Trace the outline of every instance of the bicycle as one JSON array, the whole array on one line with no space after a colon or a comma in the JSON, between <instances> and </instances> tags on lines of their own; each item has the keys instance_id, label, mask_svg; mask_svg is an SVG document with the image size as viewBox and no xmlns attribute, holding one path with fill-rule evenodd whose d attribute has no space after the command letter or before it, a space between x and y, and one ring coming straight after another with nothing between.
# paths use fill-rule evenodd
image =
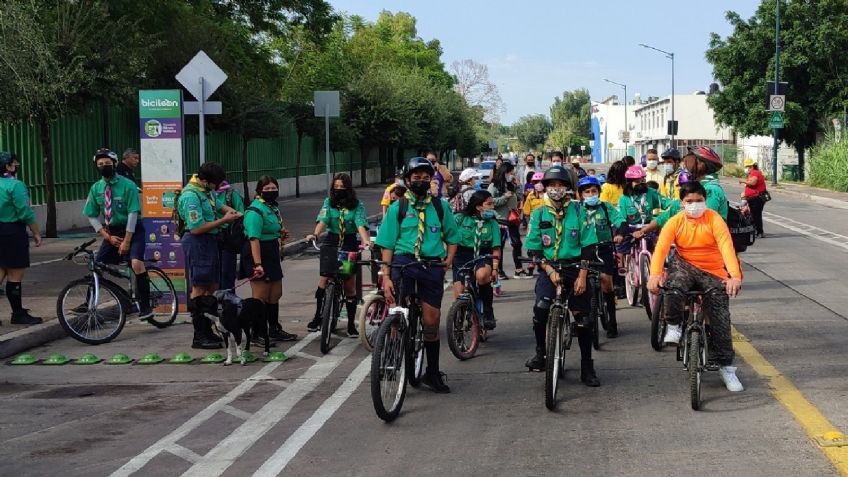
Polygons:
<instances>
[{"instance_id":1,"label":"bicycle","mask_svg":"<svg viewBox=\"0 0 848 477\"><path fill-rule=\"evenodd\" d=\"M137 313L139 309L136 294L135 274L127 267L102 263L96 260L95 252L88 248L97 241L93 238L77 247L63 258L78 264L87 266L89 271L87 276L71 281L60 293L57 299L57 316L59 322L68 335L81 342L94 345L110 342L119 335L126 323L127 315ZM177 292L171 280L161 269L146 262L145 264L150 281L150 305L154 312L153 316L144 320L158 328L166 328L175 322L179 307ZM106 278L105 274L128 281L127 289Z\"/></svg>"},{"instance_id":2,"label":"bicycle","mask_svg":"<svg viewBox=\"0 0 848 477\"><path fill-rule=\"evenodd\" d=\"M675 294L685 297L684 314L683 318L684 328L677 351L677 360L682 362L688 374L690 393L690 403L693 410L699 410L701 403L701 388L702 372L718 370L719 366L708 362L708 342L705 329L704 316L702 311L703 297L718 292L723 292L723 288L713 287L705 291L688 291L676 288L670 288L660 287L662 295Z\"/></svg>"},{"instance_id":3,"label":"bicycle","mask_svg":"<svg viewBox=\"0 0 848 477\"><path fill-rule=\"evenodd\" d=\"M600 349L600 328L607 329L609 325L609 311L607 307L607 303L601 282L601 271L596 269L587 267L588 273L588 281L591 291L591 308L593 339L593 347L596 351ZM603 263L600 259L597 263Z\"/></svg>"},{"instance_id":4,"label":"bicycle","mask_svg":"<svg viewBox=\"0 0 848 477\"><path fill-rule=\"evenodd\" d=\"M388 315L382 322L377 333L372 354L370 386L373 405L377 416L387 422L391 422L399 415L405 396L407 383L416 388L420 384L424 365L423 330L421 321L422 313L421 305L414 293L406 297L402 278L407 268L412 266L429 267L444 267L444 262L436 260L417 260L404 265L388 265L392 268L400 270L401 279L397 285L397 298L404 297L409 306L405 307L398 301L395 306L388 310ZM377 262L384 266L386 262Z\"/></svg>"},{"instance_id":5,"label":"bicycle","mask_svg":"<svg viewBox=\"0 0 848 477\"><path fill-rule=\"evenodd\" d=\"M373 352L373 344L380 326L388 314L384 293L382 286L382 271L378 271L376 275L375 285L376 289L374 293L366 297L358 312L357 320L360 339L363 345L369 352ZM379 261L372 259L369 263L373 266L379 264Z\"/></svg>"},{"instance_id":6,"label":"bicycle","mask_svg":"<svg viewBox=\"0 0 848 477\"><path fill-rule=\"evenodd\" d=\"M470 359L475 355L480 342L487 342L487 331L482 321L483 310L474 269L478 263L492 259L493 255L484 255L468 262L459 269L459 273L463 276L465 290L452 305L447 315L445 325L449 348L456 358L462 360Z\"/></svg>"},{"instance_id":7,"label":"bicycle","mask_svg":"<svg viewBox=\"0 0 848 477\"><path fill-rule=\"evenodd\" d=\"M638 241L638 249L634 242L630 252L625 257L625 268L626 270L625 281L627 301L630 306L635 306L641 301L650 320L652 311L655 304L656 298L653 294L648 293L647 288L652 253L648 245L649 244L648 237L642 236ZM641 227L631 225L631 227L637 230Z\"/></svg>"}]
</instances>

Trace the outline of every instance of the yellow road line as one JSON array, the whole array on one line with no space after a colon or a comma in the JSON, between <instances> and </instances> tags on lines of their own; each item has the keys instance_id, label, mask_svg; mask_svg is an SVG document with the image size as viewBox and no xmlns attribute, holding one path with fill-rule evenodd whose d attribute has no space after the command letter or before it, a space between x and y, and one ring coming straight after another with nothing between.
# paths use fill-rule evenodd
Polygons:
<instances>
[{"instance_id":1,"label":"yellow road line","mask_svg":"<svg viewBox=\"0 0 848 477\"><path fill-rule=\"evenodd\" d=\"M821 446L817 439L823 436L832 439L846 438L814 405L810 403L792 382L777 369L740 333L734 327L732 331L734 336L734 346L736 353L742 357L759 375L766 379L772 394L777 401L781 403L804 429L807 434L831 462L838 472L843 476L848 477L848 446L838 447Z\"/></svg>"}]
</instances>

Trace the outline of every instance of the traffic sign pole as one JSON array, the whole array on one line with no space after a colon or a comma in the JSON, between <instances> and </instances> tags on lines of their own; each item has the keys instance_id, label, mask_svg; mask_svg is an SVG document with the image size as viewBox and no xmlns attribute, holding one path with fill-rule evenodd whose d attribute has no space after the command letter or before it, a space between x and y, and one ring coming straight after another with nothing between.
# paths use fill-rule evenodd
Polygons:
<instances>
[{"instance_id":1,"label":"traffic sign pole","mask_svg":"<svg viewBox=\"0 0 848 477\"><path fill-rule=\"evenodd\" d=\"M776 6L775 35L775 90L773 94L779 94L779 67L780 45L779 37L780 29L780 2L775 2ZM779 141L778 138L778 128L773 128L773 142L772 165L772 185L776 186L777 182L778 164L777 166Z\"/></svg>"},{"instance_id":2,"label":"traffic sign pole","mask_svg":"<svg viewBox=\"0 0 848 477\"><path fill-rule=\"evenodd\" d=\"M199 164L202 165L205 163L205 130L204 107L204 80L202 76L199 78L200 92L200 96L198 99L199 137Z\"/></svg>"},{"instance_id":3,"label":"traffic sign pole","mask_svg":"<svg viewBox=\"0 0 848 477\"><path fill-rule=\"evenodd\" d=\"M329 137L330 131L330 117L329 102L325 106L324 117L325 115L325 151L326 171L328 187L328 195L333 186L330 163L330 141Z\"/></svg>"}]
</instances>

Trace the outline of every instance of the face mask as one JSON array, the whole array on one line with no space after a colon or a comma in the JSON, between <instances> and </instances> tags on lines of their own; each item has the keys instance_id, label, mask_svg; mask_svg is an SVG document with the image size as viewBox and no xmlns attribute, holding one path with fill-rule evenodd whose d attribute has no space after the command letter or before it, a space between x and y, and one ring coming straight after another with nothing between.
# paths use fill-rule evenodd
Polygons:
<instances>
[{"instance_id":1,"label":"face mask","mask_svg":"<svg viewBox=\"0 0 848 477\"><path fill-rule=\"evenodd\" d=\"M540 192L544 192L545 188L543 184L541 183L535 183L534 186L535 191Z\"/></svg>"},{"instance_id":2,"label":"face mask","mask_svg":"<svg viewBox=\"0 0 848 477\"><path fill-rule=\"evenodd\" d=\"M340 201L344 201L348 196L348 191L345 189L332 189L332 194L335 200Z\"/></svg>"},{"instance_id":3,"label":"face mask","mask_svg":"<svg viewBox=\"0 0 848 477\"><path fill-rule=\"evenodd\" d=\"M533 162L528 162L527 165L528 168L533 168L535 165L535 163Z\"/></svg>"},{"instance_id":4,"label":"face mask","mask_svg":"<svg viewBox=\"0 0 848 477\"><path fill-rule=\"evenodd\" d=\"M510 174L506 175L506 181L508 182L512 182L514 179L514 175Z\"/></svg>"},{"instance_id":5,"label":"face mask","mask_svg":"<svg viewBox=\"0 0 848 477\"><path fill-rule=\"evenodd\" d=\"M652 170L656 169L658 165L658 161L653 160L649 160L648 162L647 160L647 168Z\"/></svg>"},{"instance_id":6,"label":"face mask","mask_svg":"<svg viewBox=\"0 0 848 477\"><path fill-rule=\"evenodd\" d=\"M481 218L485 220L493 219L497 216L496 215L495 211L492 209L484 209L481 213Z\"/></svg>"},{"instance_id":7,"label":"face mask","mask_svg":"<svg viewBox=\"0 0 848 477\"><path fill-rule=\"evenodd\" d=\"M750 173L752 169L750 168L745 168L745 172L746 174L750 174Z\"/></svg>"},{"instance_id":8,"label":"face mask","mask_svg":"<svg viewBox=\"0 0 848 477\"><path fill-rule=\"evenodd\" d=\"M269 203L276 204L276 201L279 196L279 191L264 191L262 192L261 193L261 197L265 202Z\"/></svg>"},{"instance_id":9,"label":"face mask","mask_svg":"<svg viewBox=\"0 0 848 477\"><path fill-rule=\"evenodd\" d=\"M478 180L476 180L474 184L474 188L477 190L480 190L482 187L482 181Z\"/></svg>"},{"instance_id":10,"label":"face mask","mask_svg":"<svg viewBox=\"0 0 848 477\"><path fill-rule=\"evenodd\" d=\"M583 201L586 206L594 207L599 205L601 201L599 196L592 196L588 197L584 197Z\"/></svg>"},{"instance_id":11,"label":"face mask","mask_svg":"<svg viewBox=\"0 0 848 477\"><path fill-rule=\"evenodd\" d=\"M704 215L707 208L705 202L692 202L684 205L684 209L687 216L694 218L699 218Z\"/></svg>"},{"instance_id":12,"label":"face mask","mask_svg":"<svg viewBox=\"0 0 848 477\"><path fill-rule=\"evenodd\" d=\"M667 175L672 173L673 171L673 166L670 164L663 164L661 170L664 175Z\"/></svg>"},{"instance_id":13,"label":"face mask","mask_svg":"<svg viewBox=\"0 0 848 477\"><path fill-rule=\"evenodd\" d=\"M395 180L395 184L399 186L404 186L404 180L399 178Z\"/></svg>"},{"instance_id":14,"label":"face mask","mask_svg":"<svg viewBox=\"0 0 848 477\"><path fill-rule=\"evenodd\" d=\"M98 170L103 178L111 178L114 174L114 167L110 165L106 166L100 167L98 167Z\"/></svg>"},{"instance_id":15,"label":"face mask","mask_svg":"<svg viewBox=\"0 0 848 477\"><path fill-rule=\"evenodd\" d=\"M409 189L417 196L422 197L426 195L430 189L430 181L424 181L418 180L420 181L411 181Z\"/></svg>"},{"instance_id":16,"label":"face mask","mask_svg":"<svg viewBox=\"0 0 848 477\"><path fill-rule=\"evenodd\" d=\"M644 194L647 192L648 188L647 184L641 183L633 187L633 190L635 194Z\"/></svg>"},{"instance_id":17,"label":"face mask","mask_svg":"<svg viewBox=\"0 0 848 477\"><path fill-rule=\"evenodd\" d=\"M554 201L560 201L565 198L567 193L566 189L562 188L548 188L547 193L549 198Z\"/></svg>"},{"instance_id":18,"label":"face mask","mask_svg":"<svg viewBox=\"0 0 848 477\"><path fill-rule=\"evenodd\" d=\"M552 165L552 167L561 167L562 165L562 163L560 162L553 162Z\"/></svg>"}]
</instances>

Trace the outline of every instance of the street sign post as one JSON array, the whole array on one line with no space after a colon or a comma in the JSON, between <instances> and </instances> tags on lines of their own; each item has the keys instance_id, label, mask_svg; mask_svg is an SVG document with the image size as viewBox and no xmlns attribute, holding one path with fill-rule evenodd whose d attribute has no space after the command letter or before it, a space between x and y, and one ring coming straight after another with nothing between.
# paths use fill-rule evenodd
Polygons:
<instances>
[{"instance_id":1,"label":"street sign post","mask_svg":"<svg viewBox=\"0 0 848 477\"><path fill-rule=\"evenodd\" d=\"M207 102L207 100L227 79L226 73L212 61L206 53L201 50L181 70L175 77L197 101L184 103L184 114L197 114L199 119L199 161L201 165L205 163L205 114L222 114L222 102Z\"/></svg>"},{"instance_id":2,"label":"street sign post","mask_svg":"<svg viewBox=\"0 0 848 477\"><path fill-rule=\"evenodd\" d=\"M325 148L326 170L328 189L328 193L332 186L332 179L330 163L329 117L340 117L340 100L339 91L314 91L314 113L315 117L325 117Z\"/></svg>"},{"instance_id":3,"label":"street sign post","mask_svg":"<svg viewBox=\"0 0 848 477\"><path fill-rule=\"evenodd\" d=\"M769 128L774 129L779 129L784 128L785 123L782 115L780 111L774 111L771 116L769 122Z\"/></svg>"}]
</instances>

